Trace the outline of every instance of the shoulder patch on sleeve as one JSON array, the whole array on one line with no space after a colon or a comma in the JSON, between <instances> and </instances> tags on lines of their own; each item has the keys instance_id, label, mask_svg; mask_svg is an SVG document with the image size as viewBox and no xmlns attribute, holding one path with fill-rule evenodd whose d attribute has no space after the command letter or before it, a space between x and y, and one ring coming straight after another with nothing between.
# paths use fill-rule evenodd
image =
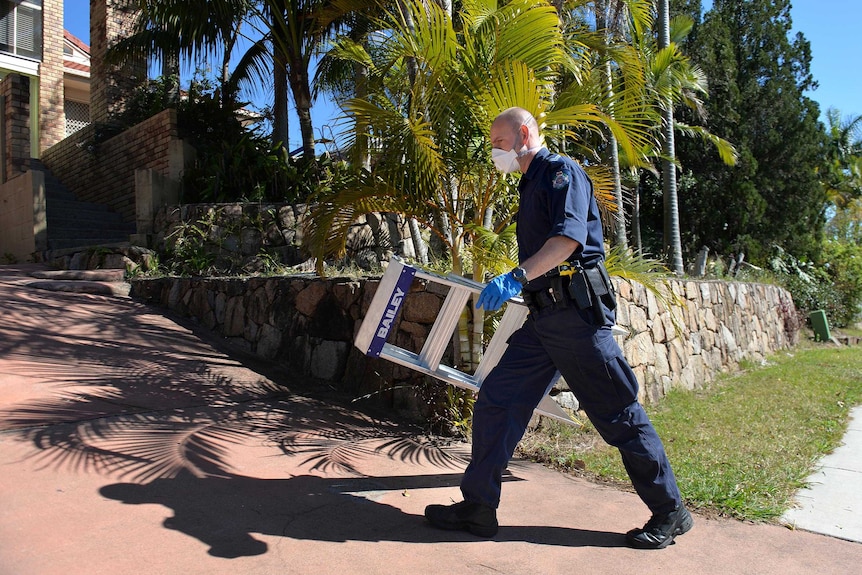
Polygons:
<instances>
[{"instance_id":1,"label":"shoulder patch on sleeve","mask_svg":"<svg viewBox=\"0 0 862 575\"><path fill-rule=\"evenodd\" d=\"M560 190L568 187L571 179L569 174L567 170L558 170L555 174L552 181L552 185L555 190Z\"/></svg>"}]
</instances>

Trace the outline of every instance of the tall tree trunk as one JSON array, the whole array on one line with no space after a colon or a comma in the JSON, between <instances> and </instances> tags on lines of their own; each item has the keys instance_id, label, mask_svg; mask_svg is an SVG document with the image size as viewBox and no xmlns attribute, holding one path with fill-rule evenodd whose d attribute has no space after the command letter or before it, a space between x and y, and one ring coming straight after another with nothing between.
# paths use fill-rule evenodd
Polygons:
<instances>
[{"instance_id":1,"label":"tall tree trunk","mask_svg":"<svg viewBox=\"0 0 862 575\"><path fill-rule=\"evenodd\" d=\"M617 211L614 221L613 238L613 244L627 249L628 245L626 231L625 213L622 190L620 170L618 142L612 132L608 129L608 137L611 167L614 186L614 195ZM611 10L610 1L596 2L596 22L597 28L604 31L604 43L607 50L612 42L613 29L615 18L611 16ZM609 99L614 97L613 78L610 57L606 53L602 73L606 94ZM612 118L614 114L612 103L607 111Z\"/></svg>"},{"instance_id":2,"label":"tall tree trunk","mask_svg":"<svg viewBox=\"0 0 862 575\"><path fill-rule=\"evenodd\" d=\"M624 249L628 248L625 214L625 208L622 190L619 156L619 150L618 143L612 132L608 129L609 137L609 145L611 157L611 167L614 186L614 196L617 207L617 211L614 220L614 231L613 244ZM609 97L613 97L613 80L610 67L610 62L605 62L606 85ZM610 112L613 117L613 109L611 108Z\"/></svg>"},{"instance_id":3,"label":"tall tree trunk","mask_svg":"<svg viewBox=\"0 0 862 575\"><path fill-rule=\"evenodd\" d=\"M426 245L421 235L421 230L417 220L412 216L409 220L409 227L411 234L411 239L413 246L416 259L423 265L428 263L428 257Z\"/></svg>"},{"instance_id":4,"label":"tall tree trunk","mask_svg":"<svg viewBox=\"0 0 862 575\"><path fill-rule=\"evenodd\" d=\"M219 89L220 97L220 104L223 109L229 105L229 102L233 102L233 94L227 93L227 85L230 78L230 61L233 44L233 42L226 42L224 48L220 72L220 85Z\"/></svg>"},{"instance_id":5,"label":"tall tree trunk","mask_svg":"<svg viewBox=\"0 0 862 575\"><path fill-rule=\"evenodd\" d=\"M640 222L640 209L641 193L643 178L643 173L639 174L633 199L632 230L633 239L637 253L642 254L643 250L642 238Z\"/></svg>"},{"instance_id":6,"label":"tall tree trunk","mask_svg":"<svg viewBox=\"0 0 862 575\"><path fill-rule=\"evenodd\" d=\"M179 55L175 52L163 54L162 65L162 75L165 80L170 83L167 96L169 105L174 106L180 101L180 70Z\"/></svg>"},{"instance_id":7,"label":"tall tree trunk","mask_svg":"<svg viewBox=\"0 0 862 575\"><path fill-rule=\"evenodd\" d=\"M288 71L288 78L296 107L302 141L303 155L306 161L312 161L315 157L315 142L311 112L311 93L307 71L307 67L301 58L295 58L290 64Z\"/></svg>"},{"instance_id":8,"label":"tall tree trunk","mask_svg":"<svg viewBox=\"0 0 862 575\"><path fill-rule=\"evenodd\" d=\"M422 263L427 263L428 260L427 251L420 234L412 234L416 254ZM413 16L409 8L403 1L399 1L398 5L407 28L412 32L416 29L413 21ZM408 72L409 84L412 93L418 71L418 67L415 58L408 58L406 64ZM414 218L410 218L411 231L414 227L418 230L418 224ZM412 94L410 97L411 102L408 103L408 109L412 108Z\"/></svg>"},{"instance_id":9,"label":"tall tree trunk","mask_svg":"<svg viewBox=\"0 0 862 575\"><path fill-rule=\"evenodd\" d=\"M356 159L364 170L370 171L371 167L371 158L369 148L369 128L367 124L357 122L355 128ZM357 99L364 100L368 95L368 67L360 63L354 63L355 93Z\"/></svg>"},{"instance_id":10,"label":"tall tree trunk","mask_svg":"<svg viewBox=\"0 0 862 575\"><path fill-rule=\"evenodd\" d=\"M233 48L235 47L236 41L240 32L241 24L237 28L235 35L225 30L224 37L226 38L223 52L220 79L221 83L222 103L223 108L229 101L234 101L234 94L229 94L225 93L225 88L230 79L230 62L232 55Z\"/></svg>"},{"instance_id":11,"label":"tall tree trunk","mask_svg":"<svg viewBox=\"0 0 862 575\"><path fill-rule=\"evenodd\" d=\"M283 148L289 151L289 109L288 86L286 60L278 47L274 45L273 72L273 84L274 90L273 113L273 122L272 141L274 146L279 145Z\"/></svg>"},{"instance_id":12,"label":"tall tree trunk","mask_svg":"<svg viewBox=\"0 0 862 575\"><path fill-rule=\"evenodd\" d=\"M415 25L413 21L413 16L409 8L405 2L399 0L398 4L402 17L404 20L406 28L412 33L415 31ZM411 57L406 60L406 65L408 72L409 83L411 88L413 87L417 74L417 65L415 59Z\"/></svg>"},{"instance_id":13,"label":"tall tree trunk","mask_svg":"<svg viewBox=\"0 0 862 575\"><path fill-rule=\"evenodd\" d=\"M681 276L684 272L680 232L675 157L673 101L669 98L663 105L662 116L663 148L664 159L662 163L664 220L664 249L672 270L676 274ZM659 49L668 48L670 41L669 20L669 0L658 0L659 32Z\"/></svg>"}]
</instances>

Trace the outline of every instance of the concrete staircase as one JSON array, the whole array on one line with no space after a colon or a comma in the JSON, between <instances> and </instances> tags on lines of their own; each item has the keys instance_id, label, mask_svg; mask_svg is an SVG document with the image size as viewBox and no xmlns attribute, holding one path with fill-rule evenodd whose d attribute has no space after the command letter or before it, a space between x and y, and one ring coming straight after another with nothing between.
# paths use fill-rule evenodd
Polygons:
<instances>
[{"instance_id":1,"label":"concrete staircase","mask_svg":"<svg viewBox=\"0 0 862 575\"><path fill-rule=\"evenodd\" d=\"M38 268L29 271L29 275L40 281L30 281L26 285L32 288L53 291L81 293L121 297L128 297L131 287L129 283L125 281L125 270L121 269L95 270L49 270Z\"/></svg>"},{"instance_id":2,"label":"concrete staircase","mask_svg":"<svg viewBox=\"0 0 862 575\"><path fill-rule=\"evenodd\" d=\"M47 247L49 251L113 244L128 243L130 234L135 234L135 224L124 222L118 213L110 211L106 205L80 201L41 162L33 161L32 169L42 171L45 177L47 232Z\"/></svg>"}]
</instances>

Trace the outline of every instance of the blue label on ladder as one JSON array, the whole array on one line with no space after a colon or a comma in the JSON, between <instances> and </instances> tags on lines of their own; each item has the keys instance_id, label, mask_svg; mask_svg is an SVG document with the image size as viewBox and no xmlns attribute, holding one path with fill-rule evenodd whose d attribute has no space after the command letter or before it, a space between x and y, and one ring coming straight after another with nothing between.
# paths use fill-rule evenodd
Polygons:
<instances>
[{"instance_id":1,"label":"blue label on ladder","mask_svg":"<svg viewBox=\"0 0 862 575\"><path fill-rule=\"evenodd\" d=\"M379 357L388 336L393 326L396 316L402 305L405 296L408 292L411 286L416 271L414 267L406 266L401 271L400 275L392 292L389 297L389 301L383 314L367 351L366 355L374 357Z\"/></svg>"}]
</instances>

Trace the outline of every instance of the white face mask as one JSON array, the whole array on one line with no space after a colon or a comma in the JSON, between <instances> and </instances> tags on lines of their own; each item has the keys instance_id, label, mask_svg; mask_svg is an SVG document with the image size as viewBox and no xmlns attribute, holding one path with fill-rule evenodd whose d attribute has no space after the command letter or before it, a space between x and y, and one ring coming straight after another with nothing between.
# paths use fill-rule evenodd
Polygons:
<instances>
[{"instance_id":1,"label":"white face mask","mask_svg":"<svg viewBox=\"0 0 862 575\"><path fill-rule=\"evenodd\" d=\"M506 174L511 173L516 171L520 171L520 166L518 160L518 154L514 149L507 151L497 148L492 148L492 159L497 169Z\"/></svg>"},{"instance_id":2,"label":"white face mask","mask_svg":"<svg viewBox=\"0 0 862 575\"><path fill-rule=\"evenodd\" d=\"M520 171L520 166L518 159L526 155L539 149L541 146L529 149L522 145L520 153L515 151L517 145L517 139L520 139L520 133L516 138L516 143L511 150L505 151L499 148L492 148L492 159L497 169L505 174Z\"/></svg>"}]
</instances>

